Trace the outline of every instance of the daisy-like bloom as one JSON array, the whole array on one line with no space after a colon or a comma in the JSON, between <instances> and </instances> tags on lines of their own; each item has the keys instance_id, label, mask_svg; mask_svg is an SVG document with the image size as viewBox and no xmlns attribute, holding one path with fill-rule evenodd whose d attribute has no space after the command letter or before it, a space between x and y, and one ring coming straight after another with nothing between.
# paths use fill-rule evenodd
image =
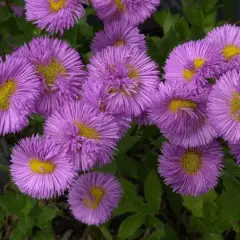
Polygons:
<instances>
[{"instance_id":1,"label":"daisy-like bloom","mask_svg":"<svg viewBox=\"0 0 240 240\"><path fill-rule=\"evenodd\" d=\"M113 20L121 20L131 25L137 25L144 22L146 19L150 17L160 3L160 0L107 0L101 1L103 0L92 0L93 7L94 7L96 11L98 16L101 20L105 20L106 22L110 22Z\"/></svg>"},{"instance_id":2,"label":"daisy-like bloom","mask_svg":"<svg viewBox=\"0 0 240 240\"><path fill-rule=\"evenodd\" d=\"M12 164L10 168L12 178L15 184L16 184L20 191L34 198L41 199L47 199L55 197L62 194L69 186L72 182L75 174L74 175L73 165L65 149L60 146L53 140L49 138L37 136L32 137L21 140L18 145L14 147L11 159Z\"/></svg>"},{"instance_id":3,"label":"daisy-like bloom","mask_svg":"<svg viewBox=\"0 0 240 240\"><path fill-rule=\"evenodd\" d=\"M207 85L203 88L190 88L186 85L178 83L170 83L166 82L165 84L160 83L158 93L156 98L153 102L149 114L150 120L158 126L163 134L174 144L186 147L193 147L207 144L213 140L217 135L217 133L209 123L207 116L207 100L211 87Z\"/></svg>"},{"instance_id":4,"label":"daisy-like bloom","mask_svg":"<svg viewBox=\"0 0 240 240\"><path fill-rule=\"evenodd\" d=\"M239 68L240 64L240 27L232 25L226 24L226 25L219 27L216 28L209 32L206 38L206 40L214 44L215 48L219 48L221 53L224 60L222 65L223 71L229 70L233 68Z\"/></svg>"},{"instance_id":5,"label":"daisy-like bloom","mask_svg":"<svg viewBox=\"0 0 240 240\"><path fill-rule=\"evenodd\" d=\"M172 82L180 82L193 85L202 86L208 84L207 79L216 77L222 72L221 63L223 62L223 58L219 49L214 44L204 40L200 40L198 41L191 41L178 46L171 52L168 58L164 67L165 74L164 76L167 81Z\"/></svg>"},{"instance_id":6,"label":"daisy-like bloom","mask_svg":"<svg viewBox=\"0 0 240 240\"><path fill-rule=\"evenodd\" d=\"M149 115L149 110L148 110L144 112L140 115L141 116L135 118L134 120L137 124L141 125L146 126L152 125L153 123L150 118Z\"/></svg>"},{"instance_id":7,"label":"daisy-like bloom","mask_svg":"<svg viewBox=\"0 0 240 240\"><path fill-rule=\"evenodd\" d=\"M26 0L26 16L28 21L32 21L36 24L38 28L43 29L51 33L58 33L63 34L65 30L69 29L75 25L80 18L84 16L85 12L82 4L88 4L88 0Z\"/></svg>"},{"instance_id":8,"label":"daisy-like bloom","mask_svg":"<svg viewBox=\"0 0 240 240\"><path fill-rule=\"evenodd\" d=\"M105 24L104 29L104 30L97 33L93 41L91 48L93 52L94 53L95 53L109 46L116 46L114 47L122 46L135 47L139 49L141 51L146 51L146 46L145 37L142 33L141 35L137 27L132 26L125 22L121 21L115 21L108 24Z\"/></svg>"},{"instance_id":9,"label":"daisy-like bloom","mask_svg":"<svg viewBox=\"0 0 240 240\"><path fill-rule=\"evenodd\" d=\"M201 147L191 148L185 148L173 145L166 143L163 145L162 154L159 158L159 165L158 170L161 176L163 176L166 184L171 186L175 192L184 195L188 195L197 196L206 193L217 185L219 176L221 175L223 153L222 153L220 145L215 141L214 141L209 144Z\"/></svg>"},{"instance_id":10,"label":"daisy-like bloom","mask_svg":"<svg viewBox=\"0 0 240 240\"><path fill-rule=\"evenodd\" d=\"M39 96L40 92L39 90L40 82L37 76L33 65L22 59L13 58L9 58L4 62L0 60L0 134L3 135L10 133L14 133L23 129L28 123L28 117L34 110L36 100Z\"/></svg>"},{"instance_id":11,"label":"daisy-like bloom","mask_svg":"<svg viewBox=\"0 0 240 240\"><path fill-rule=\"evenodd\" d=\"M84 85L84 98L93 105L101 105L104 107L105 111L114 115L119 115L127 117L137 117L150 106L159 82L157 66L144 52L140 52L137 48L131 49L126 47L112 48L114 47L109 47L97 53L90 60L90 64L87 66L89 75L88 79Z\"/></svg>"},{"instance_id":12,"label":"daisy-like bloom","mask_svg":"<svg viewBox=\"0 0 240 240\"><path fill-rule=\"evenodd\" d=\"M80 176L73 186L69 193L68 201L73 215L76 219L88 225L99 225L105 222L111 217L113 209L117 207L120 200L122 191L121 186L117 179L113 175L104 173L92 172L94 173L88 173Z\"/></svg>"},{"instance_id":13,"label":"daisy-like bloom","mask_svg":"<svg viewBox=\"0 0 240 240\"><path fill-rule=\"evenodd\" d=\"M230 70L221 76L220 78L214 86L212 91L209 96L208 109L209 117L211 121L214 125L219 134L226 140L234 144L238 143L240 139L240 73L235 70Z\"/></svg>"},{"instance_id":14,"label":"daisy-like bloom","mask_svg":"<svg viewBox=\"0 0 240 240\"><path fill-rule=\"evenodd\" d=\"M45 134L57 140L58 142L66 147L71 155L76 170L80 169L84 171L88 170L96 165L102 165L110 162L113 151L115 149L116 143L120 137L118 124L115 119L115 118L105 113L99 113L99 111L85 102L81 101L76 101L65 105L58 111L53 112L47 120L45 127Z\"/></svg>"},{"instance_id":15,"label":"daisy-like bloom","mask_svg":"<svg viewBox=\"0 0 240 240\"><path fill-rule=\"evenodd\" d=\"M15 52L13 56L25 58L35 65L40 79L41 79L41 91L42 93L36 105L36 112L43 115L48 116L52 111L62 107L65 101L70 101L79 99L81 96L82 85L85 77L85 72L83 69L83 65L78 52L73 49L65 42L58 39L44 37L40 37L33 40L28 44L26 44Z\"/></svg>"}]
</instances>

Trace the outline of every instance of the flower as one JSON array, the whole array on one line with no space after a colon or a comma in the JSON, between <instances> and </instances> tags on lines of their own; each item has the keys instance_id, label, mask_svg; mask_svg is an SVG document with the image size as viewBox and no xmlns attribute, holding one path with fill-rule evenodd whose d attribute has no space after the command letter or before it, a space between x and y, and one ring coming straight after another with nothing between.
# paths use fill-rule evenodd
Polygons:
<instances>
[{"instance_id":1,"label":"flower","mask_svg":"<svg viewBox=\"0 0 240 240\"><path fill-rule=\"evenodd\" d=\"M23 17L24 13L24 8L20 6L13 4L12 6L11 4L11 9L12 9L15 16L18 17Z\"/></svg>"},{"instance_id":2,"label":"flower","mask_svg":"<svg viewBox=\"0 0 240 240\"><path fill-rule=\"evenodd\" d=\"M161 83L159 86L157 97L153 102L149 112L149 119L158 126L163 134L174 144L186 147L194 147L207 144L213 140L218 135L212 126L211 126L207 117L207 100L211 87L207 85L203 88L190 88L187 86L180 83L172 83L166 82L165 84Z\"/></svg>"},{"instance_id":3,"label":"flower","mask_svg":"<svg viewBox=\"0 0 240 240\"><path fill-rule=\"evenodd\" d=\"M162 156L159 157L159 163L158 170L161 176L163 176L166 184L171 186L175 192L184 195L188 195L197 196L205 193L216 186L219 177L223 166L222 161L223 154L221 150L220 146L215 140L209 144L201 147L193 148L185 148L173 145L169 143L164 143L162 151Z\"/></svg>"},{"instance_id":4,"label":"flower","mask_svg":"<svg viewBox=\"0 0 240 240\"><path fill-rule=\"evenodd\" d=\"M115 48L109 47L97 53L90 59L90 63L87 67L89 75L88 79L84 85L84 92L83 97L90 103L97 106L102 105L105 111L115 115L125 116L130 118L139 116L145 110L150 107L152 99L157 89L158 81L159 81L158 74L157 65L147 57L145 53L141 52L137 49L131 49L124 47Z\"/></svg>"},{"instance_id":5,"label":"flower","mask_svg":"<svg viewBox=\"0 0 240 240\"><path fill-rule=\"evenodd\" d=\"M214 125L219 134L226 140L227 140L234 144L238 143L240 139L240 83L239 85L240 77L240 73L236 70L230 70L221 76L220 78L214 86L212 91L209 96L208 103L208 109L209 117L211 121Z\"/></svg>"},{"instance_id":6,"label":"flower","mask_svg":"<svg viewBox=\"0 0 240 240\"><path fill-rule=\"evenodd\" d=\"M134 119L134 120L137 124L145 126L149 126L153 124L153 123L150 118L149 115L149 108L148 110L144 112L139 116L135 118Z\"/></svg>"},{"instance_id":7,"label":"flower","mask_svg":"<svg viewBox=\"0 0 240 240\"><path fill-rule=\"evenodd\" d=\"M137 27L132 26L125 22L119 21L115 21L104 25L104 30L97 33L96 33L95 37L91 46L93 53L96 53L109 46L116 46L114 47L122 46L135 47L142 51L146 51L146 46L145 37L142 33L141 35Z\"/></svg>"},{"instance_id":8,"label":"flower","mask_svg":"<svg viewBox=\"0 0 240 240\"><path fill-rule=\"evenodd\" d=\"M92 172L94 173L88 173L80 176L74 184L72 188L69 193L68 201L73 215L76 219L86 224L91 225L99 225L105 222L111 217L113 209L117 207L121 197L121 186L117 179L113 175L104 173Z\"/></svg>"},{"instance_id":9,"label":"flower","mask_svg":"<svg viewBox=\"0 0 240 240\"><path fill-rule=\"evenodd\" d=\"M28 21L32 21L36 24L38 28L44 30L44 29L51 33L58 33L63 34L65 30L67 30L74 26L75 22L76 24L80 18L84 16L85 12L82 4L86 4L89 2L86 0L26 0L26 17Z\"/></svg>"},{"instance_id":10,"label":"flower","mask_svg":"<svg viewBox=\"0 0 240 240\"><path fill-rule=\"evenodd\" d=\"M0 60L0 134L3 135L10 133L14 133L19 131L23 129L28 123L28 117L34 110L35 105L36 101L40 94L39 88L40 82L37 77L36 72L33 65L24 60L10 57L4 62Z\"/></svg>"},{"instance_id":11,"label":"flower","mask_svg":"<svg viewBox=\"0 0 240 240\"><path fill-rule=\"evenodd\" d=\"M223 25L214 29L210 32L208 34L206 37L206 41L208 41L214 44L215 45L215 49L220 49L221 54L224 59L222 66L222 72L235 68L239 68L240 64L240 29L238 26L227 24Z\"/></svg>"},{"instance_id":12,"label":"flower","mask_svg":"<svg viewBox=\"0 0 240 240\"><path fill-rule=\"evenodd\" d=\"M237 165L240 165L240 146L239 142L236 144L230 144L230 148L232 152L232 153L236 158Z\"/></svg>"},{"instance_id":13,"label":"flower","mask_svg":"<svg viewBox=\"0 0 240 240\"><path fill-rule=\"evenodd\" d=\"M12 178L17 187L24 193L38 199L48 199L62 194L69 186L73 180L74 174L73 166L67 153L66 150L59 145L52 139L45 137L41 137L37 135L29 138L22 139L17 146L14 147L11 157L11 162L12 164L10 168Z\"/></svg>"},{"instance_id":14,"label":"flower","mask_svg":"<svg viewBox=\"0 0 240 240\"><path fill-rule=\"evenodd\" d=\"M171 52L168 58L164 67L165 74L164 76L166 81L173 82L180 82L193 85L202 86L208 83L207 78L215 78L222 72L221 65L223 58L219 49L213 44L207 41L203 40L198 41L191 41L178 46Z\"/></svg>"},{"instance_id":15,"label":"flower","mask_svg":"<svg viewBox=\"0 0 240 240\"><path fill-rule=\"evenodd\" d=\"M32 40L30 43L25 45L12 54L13 56L25 58L35 65L41 82L41 91L42 93L36 105L36 112L45 116L47 116L52 113L52 111L62 107L65 101L70 101L79 99L81 96L82 85L85 78L85 72L83 69L83 65L78 52L73 49L65 42L58 39L44 37L40 37Z\"/></svg>"},{"instance_id":16,"label":"flower","mask_svg":"<svg viewBox=\"0 0 240 240\"><path fill-rule=\"evenodd\" d=\"M115 120L115 118L105 113L101 113L90 105L82 101L75 101L67 104L61 108L61 110L53 112L46 121L45 128L45 134L57 140L58 142L66 147L71 155L74 163L74 167L76 170L80 169L84 171L88 170L96 165L102 165L110 162L110 160L112 153L115 148L116 144L120 137L118 124Z\"/></svg>"},{"instance_id":17,"label":"flower","mask_svg":"<svg viewBox=\"0 0 240 240\"><path fill-rule=\"evenodd\" d=\"M103 0L92 0L92 4L96 11L99 18L108 22L110 22L114 20L121 20L126 22L130 25L137 25L144 22L146 19L150 17L160 3L160 0L107 0L101 1Z\"/></svg>"}]
</instances>

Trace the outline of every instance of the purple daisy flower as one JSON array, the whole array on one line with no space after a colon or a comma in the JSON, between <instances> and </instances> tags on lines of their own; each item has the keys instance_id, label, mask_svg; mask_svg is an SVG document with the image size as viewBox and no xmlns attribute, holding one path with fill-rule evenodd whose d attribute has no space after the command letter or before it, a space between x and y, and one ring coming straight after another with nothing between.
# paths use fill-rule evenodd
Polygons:
<instances>
[{"instance_id":1,"label":"purple daisy flower","mask_svg":"<svg viewBox=\"0 0 240 240\"><path fill-rule=\"evenodd\" d=\"M28 117L34 110L36 100L39 96L40 92L39 90L40 82L36 74L35 68L31 64L26 61L22 59L18 59L10 57L4 62L0 61L0 134L4 135L10 133L14 133L21 130L28 125Z\"/></svg>"},{"instance_id":2,"label":"purple daisy flower","mask_svg":"<svg viewBox=\"0 0 240 240\"><path fill-rule=\"evenodd\" d=\"M107 0L101 1L103 0L92 0L92 4L96 11L98 16L101 20L105 20L106 22L110 22L114 20L121 20L126 22L131 25L137 25L144 22L145 20L151 16L153 12L155 12L157 7L160 3L160 0Z\"/></svg>"},{"instance_id":3,"label":"purple daisy flower","mask_svg":"<svg viewBox=\"0 0 240 240\"><path fill-rule=\"evenodd\" d=\"M158 126L163 134L174 144L186 147L193 147L207 144L213 140L217 135L217 133L209 123L207 116L207 100L211 87L207 85L203 88L196 88L194 89L179 83L167 83L163 84L162 82L159 86L159 92L151 107L149 115L150 120Z\"/></svg>"},{"instance_id":4,"label":"purple daisy flower","mask_svg":"<svg viewBox=\"0 0 240 240\"><path fill-rule=\"evenodd\" d=\"M69 29L75 25L80 18L84 16L85 12L82 4L88 4L88 0L26 0L26 16L28 21L33 21L40 29L44 29L51 33L58 33L63 34L65 30Z\"/></svg>"},{"instance_id":5,"label":"purple daisy flower","mask_svg":"<svg viewBox=\"0 0 240 240\"><path fill-rule=\"evenodd\" d=\"M74 166L76 170L80 169L84 171L88 170L96 165L102 165L110 162L113 151L115 149L116 143L120 138L119 131L119 127L114 117L104 113L101 113L90 105L82 101L78 101L67 104L58 111L56 111L47 119L45 127L45 134L55 139L66 147L71 155L74 163Z\"/></svg>"},{"instance_id":6,"label":"purple daisy flower","mask_svg":"<svg viewBox=\"0 0 240 240\"><path fill-rule=\"evenodd\" d=\"M113 47L109 47L97 53L90 60L90 64L86 67L88 68L89 78L84 85L84 99L94 105L99 106L100 104L104 107L105 111L115 115L119 115L127 117L136 117L149 108L157 88L159 82L157 66L144 52L141 52L137 49L131 49L124 47L115 48Z\"/></svg>"},{"instance_id":7,"label":"purple daisy flower","mask_svg":"<svg viewBox=\"0 0 240 240\"><path fill-rule=\"evenodd\" d=\"M99 225L105 222L111 217L113 209L117 207L120 200L122 191L121 186L117 179L113 175L104 173L92 172L94 173L88 173L80 176L73 186L69 193L69 197L68 201L73 215L76 219L88 225Z\"/></svg>"},{"instance_id":8,"label":"purple daisy flower","mask_svg":"<svg viewBox=\"0 0 240 240\"><path fill-rule=\"evenodd\" d=\"M11 4L11 9L12 9L15 16L18 17L23 17L24 13L24 8L20 6L13 4L12 6Z\"/></svg>"},{"instance_id":9,"label":"purple daisy flower","mask_svg":"<svg viewBox=\"0 0 240 240\"><path fill-rule=\"evenodd\" d=\"M197 41L191 41L178 46L171 52L168 58L164 67L165 74L164 76L167 81L172 82L176 82L189 83L194 84L198 86L206 85L208 83L207 80L209 78L214 78L218 76L222 71L221 64L223 62L223 58L221 55L220 49L213 44L207 41L203 40Z\"/></svg>"},{"instance_id":10,"label":"purple daisy flower","mask_svg":"<svg viewBox=\"0 0 240 240\"><path fill-rule=\"evenodd\" d=\"M222 161L223 154L220 145L215 141L205 146L194 148L185 148L173 145L166 143L163 145L162 154L159 158L159 165L158 170L161 176L163 176L166 184L171 186L175 192L184 195L188 195L197 196L206 193L217 185L219 176L221 175L221 170L223 166Z\"/></svg>"},{"instance_id":11,"label":"purple daisy flower","mask_svg":"<svg viewBox=\"0 0 240 240\"><path fill-rule=\"evenodd\" d=\"M135 47L139 49L141 51L146 51L146 44L145 37L142 33L141 35L137 27L132 26L125 22L119 21L115 21L108 24L105 24L104 29L103 31L98 32L93 40L93 42L91 48L93 52L94 53L98 52L105 48L109 46L117 46L115 47L122 46Z\"/></svg>"},{"instance_id":12,"label":"purple daisy flower","mask_svg":"<svg viewBox=\"0 0 240 240\"><path fill-rule=\"evenodd\" d=\"M78 53L65 42L58 39L44 37L40 37L33 40L28 44L26 44L15 52L13 56L25 58L35 65L40 79L41 79L41 91L42 93L36 105L36 112L41 114L47 116L54 110L61 108L65 101L72 101L81 98L82 85L84 81L86 73L83 69L83 65Z\"/></svg>"},{"instance_id":13,"label":"purple daisy flower","mask_svg":"<svg viewBox=\"0 0 240 240\"><path fill-rule=\"evenodd\" d=\"M230 70L221 76L220 78L214 86L212 91L209 96L208 103L208 109L209 117L211 121L214 125L219 134L226 140L234 144L238 143L240 139L240 79L240 73L235 70Z\"/></svg>"},{"instance_id":14,"label":"purple daisy flower","mask_svg":"<svg viewBox=\"0 0 240 240\"><path fill-rule=\"evenodd\" d=\"M141 125L146 126L152 125L153 123L150 118L149 115L149 111L151 110L148 110L144 112L138 117L134 118L134 120L137 124Z\"/></svg>"},{"instance_id":15,"label":"purple daisy flower","mask_svg":"<svg viewBox=\"0 0 240 240\"><path fill-rule=\"evenodd\" d=\"M11 159L12 164L10 168L12 178L17 187L24 193L38 199L48 199L62 194L69 186L72 182L75 174L69 156L64 148L63 148L51 139L45 137L33 136L34 137L22 139L18 145L14 147Z\"/></svg>"},{"instance_id":16,"label":"purple daisy flower","mask_svg":"<svg viewBox=\"0 0 240 240\"><path fill-rule=\"evenodd\" d=\"M227 24L226 25L219 27L216 28L209 32L206 38L206 40L214 44L215 48L219 48L221 53L224 60L222 66L223 69L222 72L235 68L239 68L240 64L240 29L238 26L234 26Z\"/></svg>"}]
</instances>

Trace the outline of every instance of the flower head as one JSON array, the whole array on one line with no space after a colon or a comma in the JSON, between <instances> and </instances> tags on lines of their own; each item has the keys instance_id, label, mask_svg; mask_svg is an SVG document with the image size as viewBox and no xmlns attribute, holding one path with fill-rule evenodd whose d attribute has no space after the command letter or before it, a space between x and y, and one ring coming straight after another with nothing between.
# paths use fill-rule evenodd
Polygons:
<instances>
[{"instance_id":1,"label":"flower head","mask_svg":"<svg viewBox=\"0 0 240 240\"><path fill-rule=\"evenodd\" d=\"M93 7L94 7L100 19L108 22L114 20L121 20L126 22L130 25L137 25L144 22L146 19L150 17L160 3L160 0L107 0L101 1L103 0L92 0Z\"/></svg>"},{"instance_id":2,"label":"flower head","mask_svg":"<svg viewBox=\"0 0 240 240\"><path fill-rule=\"evenodd\" d=\"M159 127L161 131L172 143L186 147L193 147L207 144L213 140L217 135L217 133L209 123L207 116L207 101L209 93L211 89L208 85L203 88L190 88L179 83L170 83L166 82L165 84L161 83L159 86L159 92L150 109L149 119Z\"/></svg>"},{"instance_id":3,"label":"flower head","mask_svg":"<svg viewBox=\"0 0 240 240\"><path fill-rule=\"evenodd\" d=\"M222 66L222 72L235 68L239 68L240 64L240 29L238 26L234 26L227 24L226 25L219 27L216 28L209 32L206 38L206 41L208 41L214 44L216 49L220 49L220 52L224 60Z\"/></svg>"},{"instance_id":4,"label":"flower head","mask_svg":"<svg viewBox=\"0 0 240 240\"><path fill-rule=\"evenodd\" d=\"M45 137L33 136L34 137L22 139L18 145L14 147L11 159L11 175L15 184L24 193L34 198L43 199L47 199L52 198L61 194L67 189L73 180L74 174L73 166L65 149L63 148L51 139Z\"/></svg>"},{"instance_id":5,"label":"flower head","mask_svg":"<svg viewBox=\"0 0 240 240\"><path fill-rule=\"evenodd\" d=\"M40 29L44 29L51 33L56 33L60 32L63 35L64 31L74 26L74 25L85 13L84 9L82 4L87 4L88 0L26 0L26 16L28 21L33 21Z\"/></svg>"},{"instance_id":6,"label":"flower head","mask_svg":"<svg viewBox=\"0 0 240 240\"><path fill-rule=\"evenodd\" d=\"M145 53L141 52L137 49L131 49L124 47L115 48L109 47L100 52L96 53L90 61L88 68L89 78L84 85L84 99L94 105L97 106L101 105L106 111L114 115L119 115L127 117L133 117L138 116L149 107L156 91L159 79L158 74L157 65L147 57Z\"/></svg>"},{"instance_id":7,"label":"flower head","mask_svg":"<svg viewBox=\"0 0 240 240\"><path fill-rule=\"evenodd\" d=\"M85 73L83 69L83 65L78 52L73 49L65 42L58 39L44 37L40 37L33 40L28 44L26 44L15 52L13 56L25 58L36 66L37 72L41 82L41 91L42 93L36 105L36 112L41 114L47 116L54 110L61 108L65 101L69 101L76 100L81 97L82 85L85 77Z\"/></svg>"},{"instance_id":8,"label":"flower head","mask_svg":"<svg viewBox=\"0 0 240 240\"><path fill-rule=\"evenodd\" d=\"M121 197L121 185L115 177L109 174L94 172L93 173L89 173L80 176L73 186L70 192L68 201L70 205L70 208L74 217L80 221L86 224L91 225L99 225L105 222L111 217L113 209L117 207Z\"/></svg>"},{"instance_id":9,"label":"flower head","mask_svg":"<svg viewBox=\"0 0 240 240\"><path fill-rule=\"evenodd\" d=\"M240 78L240 73L235 70L230 70L221 76L220 78L214 86L212 91L209 96L208 103L208 109L209 117L211 121L214 125L219 134L226 140L227 140L234 144L240 140L240 82L239 84Z\"/></svg>"},{"instance_id":10,"label":"flower head","mask_svg":"<svg viewBox=\"0 0 240 240\"><path fill-rule=\"evenodd\" d=\"M91 47L93 52L95 53L109 46L113 46L117 47L120 46L135 47L141 50L142 51L146 51L146 46L145 37L142 33L141 35L137 27L132 26L125 22L121 21L115 21L104 25L104 30L97 33L94 39Z\"/></svg>"},{"instance_id":11,"label":"flower head","mask_svg":"<svg viewBox=\"0 0 240 240\"><path fill-rule=\"evenodd\" d=\"M96 165L102 165L108 163L116 144L120 137L119 128L118 124L115 120L115 118L105 113L99 113L99 111L83 101L79 101L75 102L72 102L63 106L61 110L53 112L53 114L47 119L45 127L45 134L48 135L66 147L71 155L73 160L75 169L88 170Z\"/></svg>"},{"instance_id":12,"label":"flower head","mask_svg":"<svg viewBox=\"0 0 240 240\"><path fill-rule=\"evenodd\" d=\"M205 40L199 41L191 41L178 46L171 52L167 60L164 68L165 72L164 76L167 81L172 82L180 82L193 85L202 86L208 84L207 79L216 77L222 72L221 65L223 58L219 50L215 45Z\"/></svg>"},{"instance_id":13,"label":"flower head","mask_svg":"<svg viewBox=\"0 0 240 240\"><path fill-rule=\"evenodd\" d=\"M36 101L39 96L40 92L39 90L40 82L37 77L36 72L34 66L27 62L26 60L9 57L5 62L0 61L0 134L4 135L10 133L14 133L23 129L28 123L28 117L34 110L35 105Z\"/></svg>"},{"instance_id":14,"label":"flower head","mask_svg":"<svg viewBox=\"0 0 240 240\"><path fill-rule=\"evenodd\" d=\"M161 176L163 176L166 184L171 186L173 190L180 194L184 195L188 195L197 196L205 193L216 186L222 167L222 158L223 154L221 151L220 145L215 141L205 146L194 148L185 148L173 145L166 143L163 145L162 154L159 158L159 165L158 170Z\"/></svg>"}]
</instances>

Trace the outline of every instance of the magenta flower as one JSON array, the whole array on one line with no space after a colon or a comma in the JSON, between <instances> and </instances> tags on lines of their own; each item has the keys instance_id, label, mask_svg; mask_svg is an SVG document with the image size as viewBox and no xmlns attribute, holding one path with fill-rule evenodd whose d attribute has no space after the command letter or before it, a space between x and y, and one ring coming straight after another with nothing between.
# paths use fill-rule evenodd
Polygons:
<instances>
[{"instance_id":1,"label":"magenta flower","mask_svg":"<svg viewBox=\"0 0 240 240\"><path fill-rule=\"evenodd\" d=\"M88 0L26 0L26 16L28 21L32 21L36 24L39 29L45 30L51 33L58 33L63 34L65 30L67 30L74 26L80 18L84 16L85 12L82 4L88 4Z\"/></svg>"},{"instance_id":2,"label":"magenta flower","mask_svg":"<svg viewBox=\"0 0 240 240\"><path fill-rule=\"evenodd\" d=\"M66 150L51 139L45 137L33 136L34 137L22 139L18 145L14 147L11 159L12 164L10 168L12 178L15 184L16 184L20 191L34 198L41 199L49 199L61 195L69 186L73 180L74 174L73 166L68 155L67 156Z\"/></svg>"},{"instance_id":3,"label":"magenta flower","mask_svg":"<svg viewBox=\"0 0 240 240\"><path fill-rule=\"evenodd\" d=\"M224 59L222 66L222 72L235 68L239 68L240 64L240 29L238 26L226 24L226 25L219 27L216 28L209 32L206 38L206 41L208 41L214 44L216 49L220 49L221 54Z\"/></svg>"},{"instance_id":4,"label":"magenta flower","mask_svg":"<svg viewBox=\"0 0 240 240\"><path fill-rule=\"evenodd\" d=\"M52 111L62 107L65 101L72 101L81 98L82 85L85 79L85 72L83 69L83 65L78 52L73 49L65 42L58 39L44 37L40 37L33 40L28 44L26 44L15 52L13 56L25 58L35 65L41 82L41 95L36 105L36 111L44 116L48 116Z\"/></svg>"},{"instance_id":5,"label":"magenta flower","mask_svg":"<svg viewBox=\"0 0 240 240\"><path fill-rule=\"evenodd\" d=\"M162 154L159 158L159 165L158 170L161 176L163 176L166 184L171 186L175 192L184 195L188 195L197 196L206 193L217 185L219 176L221 175L221 170L223 166L222 161L223 154L220 145L215 141L205 146L194 148L185 148L173 145L166 143L163 145Z\"/></svg>"},{"instance_id":6,"label":"magenta flower","mask_svg":"<svg viewBox=\"0 0 240 240\"><path fill-rule=\"evenodd\" d=\"M84 86L84 99L95 106L103 106L106 112L116 115L128 117L136 117L149 108L156 92L159 79L158 74L157 65L147 57L145 53L141 52L137 49L131 49L124 47L115 48L109 47L97 53L90 59L90 63L87 67L88 69L89 77Z\"/></svg>"},{"instance_id":7,"label":"magenta flower","mask_svg":"<svg viewBox=\"0 0 240 240\"><path fill-rule=\"evenodd\" d=\"M117 207L121 197L121 185L115 177L110 174L94 172L83 175L81 175L75 183L70 191L68 200L73 216L78 220L88 225L99 225L105 222L111 217L113 209Z\"/></svg>"},{"instance_id":8,"label":"magenta flower","mask_svg":"<svg viewBox=\"0 0 240 240\"><path fill-rule=\"evenodd\" d=\"M40 82L37 77L35 69L33 65L22 59L12 58L14 57L10 57L4 62L0 60L0 135L5 135L5 134L18 132L28 125L28 117L34 110L35 105L36 101L40 94L39 85L40 87Z\"/></svg>"},{"instance_id":9,"label":"magenta flower","mask_svg":"<svg viewBox=\"0 0 240 240\"><path fill-rule=\"evenodd\" d=\"M220 49L213 44L204 40L199 41L191 41L178 46L171 52L167 60L164 68L165 72L164 76L167 81L172 82L177 82L200 86L207 85L207 78L214 78L218 76L222 72L221 63L223 62L223 58L221 55Z\"/></svg>"},{"instance_id":10,"label":"magenta flower","mask_svg":"<svg viewBox=\"0 0 240 240\"><path fill-rule=\"evenodd\" d=\"M47 119L45 127L45 134L51 137L67 148L72 157L74 163L74 167L76 170L80 169L84 171L88 170L97 165L102 165L111 162L111 157L116 146L116 142L119 140L120 136L118 123L115 118L105 113L101 113L90 105L82 101L77 101L62 106L61 110L53 112L53 114Z\"/></svg>"},{"instance_id":11,"label":"magenta flower","mask_svg":"<svg viewBox=\"0 0 240 240\"><path fill-rule=\"evenodd\" d=\"M240 78L240 73L235 70L231 70L223 74L214 86L212 91L209 96L208 111L210 120L214 125L219 134L226 140L227 140L234 144L238 143L240 139L240 82L239 84Z\"/></svg>"},{"instance_id":12,"label":"magenta flower","mask_svg":"<svg viewBox=\"0 0 240 240\"><path fill-rule=\"evenodd\" d=\"M107 0L101 1L103 0L92 0L93 7L94 7L96 11L98 16L101 20L105 20L106 22L110 22L114 20L121 20L126 22L130 25L137 25L144 22L146 19L150 17L160 3L160 0Z\"/></svg>"},{"instance_id":13,"label":"magenta flower","mask_svg":"<svg viewBox=\"0 0 240 240\"><path fill-rule=\"evenodd\" d=\"M142 33L141 35L137 27L132 26L125 22L119 21L115 21L108 24L105 24L104 29L103 31L97 32L92 44L91 48L93 52L94 53L98 52L105 48L109 46L113 46L117 47L120 46L135 47L139 49L141 50L139 51L146 51L146 46L145 37Z\"/></svg>"}]
</instances>

